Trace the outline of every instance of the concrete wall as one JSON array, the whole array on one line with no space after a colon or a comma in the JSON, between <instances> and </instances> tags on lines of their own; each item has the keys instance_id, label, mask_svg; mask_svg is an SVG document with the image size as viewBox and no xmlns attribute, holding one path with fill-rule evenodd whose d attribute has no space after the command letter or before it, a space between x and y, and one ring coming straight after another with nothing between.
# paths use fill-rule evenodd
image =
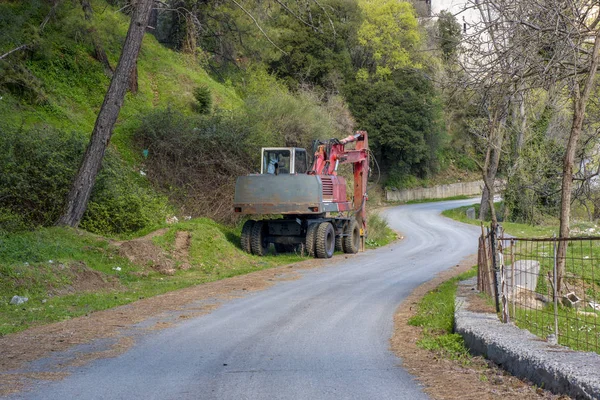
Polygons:
<instances>
[{"instance_id":1,"label":"concrete wall","mask_svg":"<svg viewBox=\"0 0 600 400\"><path fill-rule=\"evenodd\" d=\"M447 198L457 196L474 196L482 194L483 181L475 181L473 182L463 182L436 186L428 188L422 188L395 190L386 189L386 197L387 201L399 201L404 202L414 200Z\"/></svg>"}]
</instances>

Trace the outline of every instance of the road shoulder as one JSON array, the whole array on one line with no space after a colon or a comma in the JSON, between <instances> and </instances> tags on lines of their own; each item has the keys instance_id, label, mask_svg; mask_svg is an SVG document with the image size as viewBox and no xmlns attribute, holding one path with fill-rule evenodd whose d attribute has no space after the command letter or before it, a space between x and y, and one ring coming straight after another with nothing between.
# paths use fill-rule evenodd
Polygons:
<instances>
[{"instance_id":1,"label":"road shoulder","mask_svg":"<svg viewBox=\"0 0 600 400\"><path fill-rule=\"evenodd\" d=\"M469 363L463 363L445 358L434 352L417 347L417 342L421 335L421 328L409 325L408 320L416 314L418 302L426 293L434 289L445 281L470 269L476 262L476 256L472 255L466 258L459 264L437 275L432 279L415 289L398 308L394 318L394 333L390 341L392 351L402 360L402 366L420 382L424 385L424 391L434 399L471 399L475 400L492 399L566 399L569 397L560 397L535 387L528 383L512 376L505 371L481 357L473 357Z\"/></svg>"}]
</instances>

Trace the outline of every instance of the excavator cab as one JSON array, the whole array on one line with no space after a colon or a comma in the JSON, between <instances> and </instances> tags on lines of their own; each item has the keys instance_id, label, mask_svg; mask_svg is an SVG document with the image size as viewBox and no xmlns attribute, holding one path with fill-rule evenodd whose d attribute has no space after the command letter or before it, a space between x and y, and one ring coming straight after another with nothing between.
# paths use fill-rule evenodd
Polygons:
<instances>
[{"instance_id":1,"label":"excavator cab","mask_svg":"<svg viewBox=\"0 0 600 400\"><path fill-rule=\"evenodd\" d=\"M308 163L306 150L304 149L292 147L293 148L262 148L262 153L261 174L271 174L275 175L284 174L306 174L308 167Z\"/></svg>"}]
</instances>

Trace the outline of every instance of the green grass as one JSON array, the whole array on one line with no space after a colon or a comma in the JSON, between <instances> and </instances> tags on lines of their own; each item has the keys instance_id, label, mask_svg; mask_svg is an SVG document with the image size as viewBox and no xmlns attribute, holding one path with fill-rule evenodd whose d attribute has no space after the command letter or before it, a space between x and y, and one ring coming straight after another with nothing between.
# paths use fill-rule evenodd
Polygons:
<instances>
[{"instance_id":1,"label":"green grass","mask_svg":"<svg viewBox=\"0 0 600 400\"><path fill-rule=\"evenodd\" d=\"M507 222L500 222L506 233L513 236L520 237L534 238L543 237L552 237L552 234L558 232L558 227L555 225L546 225L534 226L527 224ZM477 219L468 219L466 215L466 210L472 207L475 208L475 215L478 216L480 205L476 203L474 204L443 211L442 215L461 222L479 226L481 225L481 221ZM497 215L501 215L502 209L502 203L495 203ZM485 221L484 225L489 226L489 221Z\"/></svg>"},{"instance_id":2,"label":"green grass","mask_svg":"<svg viewBox=\"0 0 600 400\"><path fill-rule=\"evenodd\" d=\"M174 290L303 260L299 255L291 254L258 257L244 253L239 247L239 229L222 226L206 218L179 223L168 228L167 233L154 239L157 244L167 249L173 246L176 230L185 230L191 233L191 244L189 250L189 261L193 268L186 271L179 270L172 276L162 275L149 268L133 264L119 255L116 247L104 238L78 230L57 227L41 229L37 231L0 237L0 336L23 330L33 325L50 323L125 304L144 298ZM116 287L88 293L68 293L73 277L69 267L83 263L89 268L99 272L105 281L116 280ZM29 297L29 302L18 306L8 304L13 295Z\"/></svg>"},{"instance_id":3,"label":"green grass","mask_svg":"<svg viewBox=\"0 0 600 400\"><path fill-rule=\"evenodd\" d=\"M166 227L165 233L152 239L153 243L169 253L174 250L177 231L185 231L190 233L190 243L187 260L192 267L188 270L179 270L172 276L161 274L146 266L134 264L119 255L117 246L108 239L80 230L56 227L44 228L31 232L0 236L0 336L26 329L31 326L63 320L128 303L170 291L300 261L306 258L296 254L271 254L264 257L253 256L243 252L239 246L240 227L230 227L219 224L209 219L201 218L182 222ZM76 267L97 271L105 282L115 282L112 286L92 292L82 292L72 293L69 289L73 283L74 275L72 271ZM381 216L370 216L370 232L376 236L370 247L384 246L396 237ZM28 303L17 306L8 304L14 295L29 297ZM173 259L176 266L182 262Z\"/></svg>"},{"instance_id":4,"label":"green grass","mask_svg":"<svg viewBox=\"0 0 600 400\"><path fill-rule=\"evenodd\" d=\"M372 213L368 215L367 225L368 235L366 242L366 247L371 249L387 245L397 239L397 235L388 225L387 221L383 217L376 213Z\"/></svg>"},{"instance_id":5,"label":"green grass","mask_svg":"<svg viewBox=\"0 0 600 400\"><path fill-rule=\"evenodd\" d=\"M467 362L470 357L467 349L462 338L459 334L453 333L456 289L458 281L470 278L476 275L476 267L473 267L471 270L447 281L425 295L417 305L418 312L408 321L410 325L422 327L422 334L417 343L419 347L441 354L443 357Z\"/></svg>"},{"instance_id":6,"label":"green grass","mask_svg":"<svg viewBox=\"0 0 600 400\"><path fill-rule=\"evenodd\" d=\"M577 309L569 308L559 305L558 310L558 324L559 334L558 343L574 350L583 351L592 351L600 354L600 331L598 328L598 316L592 316L594 310L589 307L587 307L582 310L591 314L587 315L578 314ZM544 309L539 311L528 309L516 308L516 314L514 319L517 326L527 329L532 333L542 338L546 338L550 334L554 334L554 308L553 304L547 304Z\"/></svg>"}]
</instances>

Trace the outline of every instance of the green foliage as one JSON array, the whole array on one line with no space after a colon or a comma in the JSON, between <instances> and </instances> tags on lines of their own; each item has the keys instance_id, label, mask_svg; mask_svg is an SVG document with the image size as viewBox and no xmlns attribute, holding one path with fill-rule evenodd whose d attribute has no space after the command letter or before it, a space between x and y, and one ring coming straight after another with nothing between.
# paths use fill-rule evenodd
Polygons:
<instances>
[{"instance_id":1,"label":"green foliage","mask_svg":"<svg viewBox=\"0 0 600 400\"><path fill-rule=\"evenodd\" d=\"M167 215L172 213L172 209L169 205L166 197L158 195L148 187L147 183L133 171L113 153L109 152L105 160L101 173L97 179L92 196L79 227L95 233L113 236L120 236L157 226L163 223Z\"/></svg>"},{"instance_id":2,"label":"green foliage","mask_svg":"<svg viewBox=\"0 0 600 400\"><path fill-rule=\"evenodd\" d=\"M508 180L503 196L509 213L506 218L511 221L534 225L543 223L549 216L558 215L560 206L560 193L562 166L556 161L561 159L564 151L563 146L553 139L546 138L544 132L534 133L535 136L525 144L520 153L520 158L516 163L513 173Z\"/></svg>"},{"instance_id":3,"label":"green foliage","mask_svg":"<svg viewBox=\"0 0 600 400\"><path fill-rule=\"evenodd\" d=\"M30 228L40 225L51 225L58 217L71 182L77 170L85 145L82 139L74 133L65 133L48 126L28 130L0 127L0 183L0 206L3 215L0 230L19 230L26 226ZM18 220L13 216L19 215Z\"/></svg>"},{"instance_id":4,"label":"green foliage","mask_svg":"<svg viewBox=\"0 0 600 400\"><path fill-rule=\"evenodd\" d=\"M267 146L295 146L308 148L314 139L327 139L340 136L347 132L339 132L336 128L337 123L336 116L332 115L320 102L316 92L309 90L300 90L295 93L291 92L263 69L255 68L248 72L249 83L241 88L245 101L245 110L249 124L255 133L250 140L254 143L255 148Z\"/></svg>"},{"instance_id":5,"label":"green foliage","mask_svg":"<svg viewBox=\"0 0 600 400\"><path fill-rule=\"evenodd\" d=\"M332 12L326 11L316 3L310 3L305 11L315 27L311 27L284 11L276 14L275 18L268 22L272 30L277 33L278 41L286 54L271 52L267 59L268 68L293 88L300 84L311 84L334 89L338 88L340 79L352 74L351 50L357 39L357 30L361 19L360 10L357 3L337 0L331 0L327 2Z\"/></svg>"},{"instance_id":6,"label":"green foliage","mask_svg":"<svg viewBox=\"0 0 600 400\"><path fill-rule=\"evenodd\" d=\"M0 176L0 231L13 232L54 224L62 209L67 192L76 173L85 148L85 139L73 132L67 133L52 127L46 126L28 130L7 128L1 128L0 143L0 168L4 172ZM165 200L155 195L134 177L134 173L120 160L114 151L109 151L98 179L87 211L80 226L93 232L113 235L129 233L157 223L165 216L167 207Z\"/></svg>"},{"instance_id":7,"label":"green foliage","mask_svg":"<svg viewBox=\"0 0 600 400\"><path fill-rule=\"evenodd\" d=\"M441 117L441 105L431 82L423 72L418 70L398 70L393 73L390 80L385 80L358 82L347 85L346 94L352 111L357 120L359 126L369 132L370 145L374 150L380 164L390 176L389 185L394 186L398 177L409 175L424 177L437 170L437 153L445 139Z\"/></svg>"},{"instance_id":8,"label":"green foliage","mask_svg":"<svg viewBox=\"0 0 600 400\"><path fill-rule=\"evenodd\" d=\"M442 10L438 15L436 23L439 46L442 53L442 59L446 62L454 60L456 56L457 47L459 46L461 38L462 29L456 18L452 13L445 10Z\"/></svg>"},{"instance_id":9,"label":"green foliage","mask_svg":"<svg viewBox=\"0 0 600 400\"><path fill-rule=\"evenodd\" d=\"M389 76L391 72L402 68L419 66L414 64L413 54L420 44L421 39L418 28L418 24L415 11L411 3L402 1L388 0L362 0L358 3L364 15L364 19L358 31L358 40L371 56L373 61L370 72L374 73L377 77L382 78Z\"/></svg>"},{"instance_id":10,"label":"green foliage","mask_svg":"<svg viewBox=\"0 0 600 400\"><path fill-rule=\"evenodd\" d=\"M194 111L200 114L207 114L211 112L212 106L212 95L210 89L206 86L199 86L193 90L193 94L196 101L193 106Z\"/></svg>"},{"instance_id":11,"label":"green foliage","mask_svg":"<svg viewBox=\"0 0 600 400\"><path fill-rule=\"evenodd\" d=\"M381 216L376 212L368 214L367 222L368 235L366 241L367 248L374 248L387 245L397 239L397 235L389 226L387 220Z\"/></svg>"}]
</instances>

